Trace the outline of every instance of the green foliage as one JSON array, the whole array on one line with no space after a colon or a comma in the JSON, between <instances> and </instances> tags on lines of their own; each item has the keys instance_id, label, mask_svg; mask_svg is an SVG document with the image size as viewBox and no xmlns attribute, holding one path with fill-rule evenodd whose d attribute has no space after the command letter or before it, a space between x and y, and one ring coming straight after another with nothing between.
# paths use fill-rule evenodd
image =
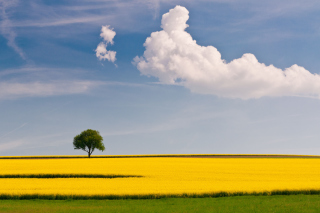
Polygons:
<instances>
[{"instance_id":1,"label":"green foliage","mask_svg":"<svg viewBox=\"0 0 320 213\"><path fill-rule=\"evenodd\" d=\"M87 152L88 153L88 157L90 157L94 150L97 149L101 151L104 151L105 149L103 142L102 144L103 139L99 132L95 130L87 129L80 134L74 137L73 143L74 149L82 149L82 150Z\"/></svg>"}]
</instances>

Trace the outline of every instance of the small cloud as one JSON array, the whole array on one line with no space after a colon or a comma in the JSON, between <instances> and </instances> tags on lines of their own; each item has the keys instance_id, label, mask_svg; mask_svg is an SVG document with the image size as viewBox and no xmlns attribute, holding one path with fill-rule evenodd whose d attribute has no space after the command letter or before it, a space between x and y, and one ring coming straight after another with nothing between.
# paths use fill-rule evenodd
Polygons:
<instances>
[{"instance_id":1,"label":"small cloud","mask_svg":"<svg viewBox=\"0 0 320 213\"><path fill-rule=\"evenodd\" d=\"M102 37L106 43L114 44L112 43L115 43L113 41L114 36L115 38L116 33L117 32L114 32L112 28L111 30L109 25L105 25L107 26L102 26L100 37Z\"/></svg>"},{"instance_id":2,"label":"small cloud","mask_svg":"<svg viewBox=\"0 0 320 213\"><path fill-rule=\"evenodd\" d=\"M114 63L116 59L116 51L113 51L107 50L107 45L109 44L113 45L114 42L113 39L116 34L116 33L112 28L111 30L109 25L105 25L107 26L102 26L101 31L100 37L102 37L104 41L102 42L100 42L95 51L96 53L96 57L100 60L106 60L110 61Z\"/></svg>"},{"instance_id":3,"label":"small cloud","mask_svg":"<svg viewBox=\"0 0 320 213\"><path fill-rule=\"evenodd\" d=\"M114 51L109 51L106 49L107 45L106 43L102 42L97 46L97 47L95 51L96 51L96 56L100 59L98 60L103 60L107 59L109 61L114 62L116 59L116 52Z\"/></svg>"},{"instance_id":4,"label":"small cloud","mask_svg":"<svg viewBox=\"0 0 320 213\"><path fill-rule=\"evenodd\" d=\"M151 33L151 36L147 38L144 44L146 49L142 57L134 57L134 63L142 75L157 77L162 84L180 85L189 89L193 92L203 94L210 94L222 97L247 99L258 98L265 96L296 96L320 98L320 75L311 73L303 67L299 66L295 64L290 67L283 70L272 65L268 66L258 61L254 54L246 53L240 58L236 59L228 63L221 57L221 53L213 46L200 46L185 29L188 27L187 22L189 18L189 12L185 7L177 6L162 16L161 26L163 30Z\"/></svg>"}]
</instances>

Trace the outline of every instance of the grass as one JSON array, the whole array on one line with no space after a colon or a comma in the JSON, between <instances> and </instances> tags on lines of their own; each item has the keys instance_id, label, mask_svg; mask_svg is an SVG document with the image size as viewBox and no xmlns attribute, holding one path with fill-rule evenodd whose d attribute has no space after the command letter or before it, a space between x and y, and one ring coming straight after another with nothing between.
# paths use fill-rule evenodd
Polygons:
<instances>
[{"instance_id":1,"label":"grass","mask_svg":"<svg viewBox=\"0 0 320 213\"><path fill-rule=\"evenodd\" d=\"M3 175L0 175L0 178L123 178L138 177L142 177L144 176L130 175L112 175L94 174L7 174Z\"/></svg>"},{"instance_id":2,"label":"grass","mask_svg":"<svg viewBox=\"0 0 320 213\"><path fill-rule=\"evenodd\" d=\"M30 212L34 213L41 212L57 212L61 213L66 212L70 213L75 212L120 212L133 212L131 213L140 212L170 212L174 213L191 212L197 212L201 213L212 212L212 213L219 212L223 213L234 212L246 213L249 212L272 212L276 213L285 212L299 212L304 213L319 212L320 206L320 196L316 195L296 195L284 196L277 195L273 196L241 196L231 197L209 198L171 198L144 200L0 200L0 212L12 213L15 212Z\"/></svg>"}]
</instances>

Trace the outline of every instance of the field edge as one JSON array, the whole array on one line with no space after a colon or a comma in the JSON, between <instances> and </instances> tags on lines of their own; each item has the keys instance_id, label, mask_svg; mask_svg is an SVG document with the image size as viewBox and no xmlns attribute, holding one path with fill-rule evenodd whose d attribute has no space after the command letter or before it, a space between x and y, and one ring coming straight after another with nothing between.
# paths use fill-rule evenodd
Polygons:
<instances>
[{"instance_id":1,"label":"field edge","mask_svg":"<svg viewBox=\"0 0 320 213\"><path fill-rule=\"evenodd\" d=\"M113 194L105 195L75 195L69 194L71 195L55 194L21 194L17 195L11 194L0 194L0 200L30 200L34 199L53 200L70 200L68 199L75 200L112 200L135 199L150 199L173 198L215 198L222 197L245 196L262 196L285 195L320 195L320 189L315 190L278 190L259 192L226 192L220 191L222 192L206 193L194 193L172 194L157 194L135 195L111 195Z\"/></svg>"},{"instance_id":2,"label":"field edge","mask_svg":"<svg viewBox=\"0 0 320 213\"><path fill-rule=\"evenodd\" d=\"M151 155L99 155L91 156L92 159L97 158L136 158L157 157L180 157L203 158L320 158L320 155L299 155L277 154L153 154ZM56 159L77 158L88 158L87 155L51 155L49 156L0 156L0 159Z\"/></svg>"}]
</instances>

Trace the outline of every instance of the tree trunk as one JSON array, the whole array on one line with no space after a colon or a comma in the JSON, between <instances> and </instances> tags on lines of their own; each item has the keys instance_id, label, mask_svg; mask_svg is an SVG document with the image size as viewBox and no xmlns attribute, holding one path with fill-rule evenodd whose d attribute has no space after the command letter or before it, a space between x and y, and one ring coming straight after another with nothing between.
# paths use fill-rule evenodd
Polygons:
<instances>
[{"instance_id":1,"label":"tree trunk","mask_svg":"<svg viewBox=\"0 0 320 213\"><path fill-rule=\"evenodd\" d=\"M88 151L88 158L90 158L91 154L91 148L89 148Z\"/></svg>"}]
</instances>

